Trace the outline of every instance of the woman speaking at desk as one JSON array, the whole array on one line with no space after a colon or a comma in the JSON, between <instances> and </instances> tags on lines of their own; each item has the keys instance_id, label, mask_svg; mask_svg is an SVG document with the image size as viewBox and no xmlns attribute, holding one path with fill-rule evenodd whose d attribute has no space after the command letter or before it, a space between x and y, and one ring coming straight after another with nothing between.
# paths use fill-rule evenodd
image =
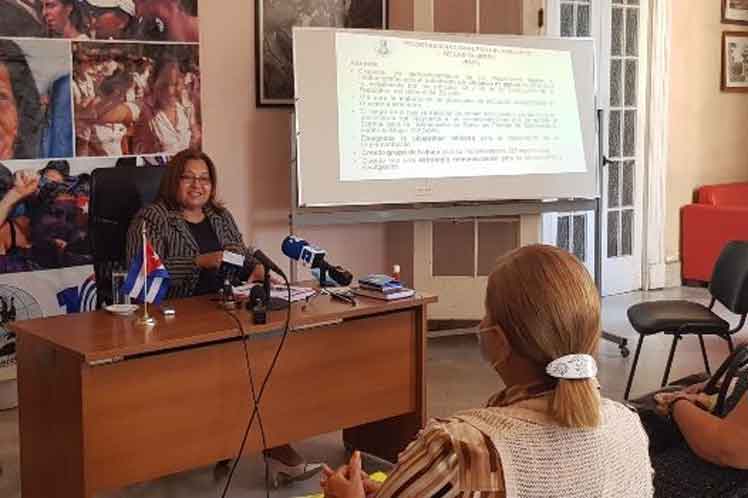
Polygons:
<instances>
[{"instance_id":1,"label":"woman speaking at desk","mask_svg":"<svg viewBox=\"0 0 748 498\"><path fill-rule=\"evenodd\" d=\"M254 269L252 279L261 279L264 273L262 266L255 263L252 257L253 249L245 245L231 213L216 200L217 175L213 162L207 155L199 151L187 149L173 157L162 178L159 193L155 202L138 213L130 225L127 241L127 257L130 262L142 248L142 225L146 223L148 239L170 273L170 287L166 298L178 298L216 293L222 284L218 271L222 261L222 252L226 250L244 255L247 268ZM306 464L301 456L289 445L269 449L267 453L272 482L300 480L311 477L320 469L320 465Z\"/></svg>"},{"instance_id":2,"label":"woman speaking at desk","mask_svg":"<svg viewBox=\"0 0 748 498\"><path fill-rule=\"evenodd\" d=\"M187 149L174 156L164 173L156 201L136 215L129 228L127 242L127 260L131 261L142 249L142 224L146 224L148 238L155 251L163 261L170 275L170 286L167 298L178 298L217 293L222 286L218 273L222 260L222 252L226 250L245 256L245 266L259 274L264 270L259 266L255 267L252 255L254 249L244 244L241 235L230 212L216 200L216 171L212 160L205 154L199 151Z\"/></svg>"}]
</instances>

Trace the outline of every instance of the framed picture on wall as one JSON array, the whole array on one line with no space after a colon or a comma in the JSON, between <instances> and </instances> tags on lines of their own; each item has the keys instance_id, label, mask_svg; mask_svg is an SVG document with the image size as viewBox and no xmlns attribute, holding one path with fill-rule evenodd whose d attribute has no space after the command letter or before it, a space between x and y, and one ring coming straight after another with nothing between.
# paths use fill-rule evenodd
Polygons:
<instances>
[{"instance_id":1,"label":"framed picture on wall","mask_svg":"<svg viewBox=\"0 0 748 498\"><path fill-rule=\"evenodd\" d=\"M748 24L748 0L722 0L722 23L731 24Z\"/></svg>"},{"instance_id":2,"label":"framed picture on wall","mask_svg":"<svg viewBox=\"0 0 748 498\"><path fill-rule=\"evenodd\" d=\"M736 92L748 92L748 32L724 32L722 43L722 83L721 87L723 91Z\"/></svg>"},{"instance_id":3,"label":"framed picture on wall","mask_svg":"<svg viewBox=\"0 0 748 498\"><path fill-rule=\"evenodd\" d=\"M292 43L292 26L307 26L353 28L382 29L387 28L387 0L256 0L256 90L258 106L291 106L294 102L294 85Z\"/></svg>"}]
</instances>

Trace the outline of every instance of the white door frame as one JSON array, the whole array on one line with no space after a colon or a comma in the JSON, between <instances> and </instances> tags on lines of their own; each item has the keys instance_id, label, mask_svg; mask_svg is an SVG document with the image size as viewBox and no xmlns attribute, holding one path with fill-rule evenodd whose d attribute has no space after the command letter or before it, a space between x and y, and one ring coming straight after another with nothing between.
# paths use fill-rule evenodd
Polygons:
<instances>
[{"instance_id":1,"label":"white door frame","mask_svg":"<svg viewBox=\"0 0 748 498\"><path fill-rule=\"evenodd\" d=\"M545 12L546 26L546 36L560 37L561 29L561 17L560 13L561 9L560 7L561 3L560 0L546 0Z\"/></svg>"},{"instance_id":2,"label":"white door frame","mask_svg":"<svg viewBox=\"0 0 748 498\"><path fill-rule=\"evenodd\" d=\"M576 211L561 213L557 212L543 213L542 218L542 232L541 239L543 244L556 245L558 241L558 218L569 217L572 228L575 216L581 215L586 217L585 256L583 263L593 277L595 276L595 247L596 243L595 232L595 211ZM561 0L545 0L545 30L546 36L561 37ZM600 29L599 23L591 22L598 17L599 1L593 0L590 3L591 13L590 17L591 21L590 30L593 38L599 40L598 33ZM599 86L600 79L599 74L595 74L595 89ZM574 252L574 241L570 239L569 249ZM574 237L572 232L569 237ZM596 47L596 53L600 49Z\"/></svg>"},{"instance_id":3,"label":"white door frame","mask_svg":"<svg viewBox=\"0 0 748 498\"><path fill-rule=\"evenodd\" d=\"M672 27L672 0L651 0L651 9L649 90L647 140L647 155L645 207L646 218L644 274L644 290L664 288L666 284L666 253L665 232L667 201L667 170L669 159L669 136L670 58Z\"/></svg>"},{"instance_id":4,"label":"white door frame","mask_svg":"<svg viewBox=\"0 0 748 498\"><path fill-rule=\"evenodd\" d=\"M633 252L631 256L608 258L607 230L608 206L607 186L609 177L609 166L603 170L602 214L602 291L604 295L614 294L642 288L649 271L645 271L648 238L644 234L651 230L648 224L649 213L644 210L655 207L646 203L645 199L649 194L649 171L647 171L649 123L648 85L650 81L649 60L649 2L655 0L639 0L639 35L637 108L638 112L636 139L637 143L635 161L634 237ZM598 78L598 107L605 109L602 138L604 154L608 157L610 109L611 24L613 0L593 0L585 4L591 7L591 35L596 41L599 67ZM547 26L549 36L561 36L561 0L546 0ZM623 120L624 112L620 112Z\"/></svg>"},{"instance_id":5,"label":"white door frame","mask_svg":"<svg viewBox=\"0 0 748 498\"><path fill-rule=\"evenodd\" d=\"M629 256L607 257L608 223L605 219L603 225L603 294L607 295L620 293L643 288L646 257L645 234L648 229L648 217L645 209L648 190L645 182L647 165L647 138L648 122L650 17L649 8L650 0L640 0L638 21L639 35L638 45L637 122L634 179L634 205L633 254ZM611 37L608 31L602 40L601 75L609 75L610 67ZM602 10L600 30L604 31L611 25L612 7L612 0L601 0ZM609 109L610 95L609 76L601 79L607 83L600 85L600 101L605 104L603 108ZM604 126L604 150L607 157L609 154L608 129L611 113L607 111ZM607 185L611 166L604 168L604 185ZM608 205L607 187L603 193L603 203L605 209ZM622 68L627 60L624 50ZM629 109L623 101L621 109ZM624 120L625 110L620 116ZM635 8L627 5L626 9ZM622 140L621 149L625 148ZM619 184L619 191L624 188ZM622 153L621 157L627 157Z\"/></svg>"}]
</instances>

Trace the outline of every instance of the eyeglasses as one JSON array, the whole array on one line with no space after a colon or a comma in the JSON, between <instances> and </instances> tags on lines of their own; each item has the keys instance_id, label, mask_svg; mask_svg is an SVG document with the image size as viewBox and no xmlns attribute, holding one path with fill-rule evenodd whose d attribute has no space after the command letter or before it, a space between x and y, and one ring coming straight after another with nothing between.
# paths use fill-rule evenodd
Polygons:
<instances>
[{"instance_id":1,"label":"eyeglasses","mask_svg":"<svg viewBox=\"0 0 748 498\"><path fill-rule=\"evenodd\" d=\"M212 179L208 176L202 176L198 177L193 175L183 175L179 178L183 183L188 184L198 183L203 186L207 186L212 184Z\"/></svg>"}]
</instances>

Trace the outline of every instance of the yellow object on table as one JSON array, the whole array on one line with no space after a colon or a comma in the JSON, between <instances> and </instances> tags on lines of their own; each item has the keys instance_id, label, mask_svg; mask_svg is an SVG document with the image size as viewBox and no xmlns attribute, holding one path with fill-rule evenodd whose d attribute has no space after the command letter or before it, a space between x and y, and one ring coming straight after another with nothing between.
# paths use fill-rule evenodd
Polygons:
<instances>
[{"instance_id":1,"label":"yellow object on table","mask_svg":"<svg viewBox=\"0 0 748 498\"><path fill-rule=\"evenodd\" d=\"M387 479L387 475L382 472L377 472L370 475L370 479L377 482L382 483ZM297 497L300 498L324 498L324 495L320 493L320 494L309 495Z\"/></svg>"}]
</instances>

